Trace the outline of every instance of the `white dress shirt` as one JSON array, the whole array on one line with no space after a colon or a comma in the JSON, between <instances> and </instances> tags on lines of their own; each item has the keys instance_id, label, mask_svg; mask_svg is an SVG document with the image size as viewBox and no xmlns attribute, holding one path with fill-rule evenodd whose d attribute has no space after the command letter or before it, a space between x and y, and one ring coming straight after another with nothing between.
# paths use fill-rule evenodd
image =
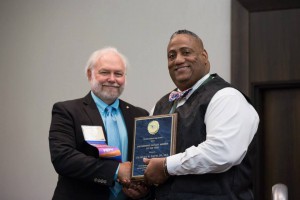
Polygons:
<instances>
[{"instance_id":1,"label":"white dress shirt","mask_svg":"<svg viewBox=\"0 0 300 200\"><path fill-rule=\"evenodd\" d=\"M223 172L229 169L233 166L240 164L247 152L248 147L252 140L257 130L259 122L259 117L256 111L240 92L233 88L229 87L220 90L214 95L209 104L205 115L204 122L206 125L206 131L207 133L206 140L197 146L192 146L186 149L185 152L177 154L167 157L167 168L170 175L200 174L211 173L218 173ZM182 106L192 93L208 78L209 74L208 74L197 82L193 87L192 91L186 98L179 102L177 107Z\"/></svg>"}]
</instances>

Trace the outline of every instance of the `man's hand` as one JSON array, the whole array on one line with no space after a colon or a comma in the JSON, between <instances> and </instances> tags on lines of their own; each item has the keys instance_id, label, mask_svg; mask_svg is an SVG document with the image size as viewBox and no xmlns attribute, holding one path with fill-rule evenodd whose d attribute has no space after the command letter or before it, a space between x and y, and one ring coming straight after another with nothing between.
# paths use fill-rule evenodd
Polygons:
<instances>
[{"instance_id":1,"label":"man's hand","mask_svg":"<svg viewBox=\"0 0 300 200\"><path fill-rule=\"evenodd\" d=\"M154 158L150 159L144 158L144 162L147 166L144 173L145 182L150 185L153 184L161 184L165 182L168 178L169 177L164 170L164 163L166 158Z\"/></svg>"},{"instance_id":2,"label":"man's hand","mask_svg":"<svg viewBox=\"0 0 300 200\"><path fill-rule=\"evenodd\" d=\"M126 186L123 187L123 191L125 195L126 195L132 199L139 199L146 196L149 192L150 191L149 186L148 186L143 182L125 182Z\"/></svg>"},{"instance_id":3,"label":"man's hand","mask_svg":"<svg viewBox=\"0 0 300 200\"><path fill-rule=\"evenodd\" d=\"M117 176L119 182L121 182L121 183L130 181L131 169L131 162L122 162L124 163L120 163L119 167L118 176L118 178Z\"/></svg>"}]
</instances>

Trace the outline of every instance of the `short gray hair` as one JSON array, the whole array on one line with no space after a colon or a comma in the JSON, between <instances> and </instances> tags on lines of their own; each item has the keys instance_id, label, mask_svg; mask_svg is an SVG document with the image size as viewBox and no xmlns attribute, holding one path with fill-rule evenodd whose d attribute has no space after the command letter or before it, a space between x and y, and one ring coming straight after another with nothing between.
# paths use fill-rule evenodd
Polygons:
<instances>
[{"instance_id":1,"label":"short gray hair","mask_svg":"<svg viewBox=\"0 0 300 200\"><path fill-rule=\"evenodd\" d=\"M104 55L108 53L114 53L118 55L121 59L123 62L125 66L125 71L127 70L128 62L127 58L115 48L113 47L107 47L100 49L93 52L89 58L85 67L85 74L87 75L88 70L93 68L94 67L96 62Z\"/></svg>"}]
</instances>

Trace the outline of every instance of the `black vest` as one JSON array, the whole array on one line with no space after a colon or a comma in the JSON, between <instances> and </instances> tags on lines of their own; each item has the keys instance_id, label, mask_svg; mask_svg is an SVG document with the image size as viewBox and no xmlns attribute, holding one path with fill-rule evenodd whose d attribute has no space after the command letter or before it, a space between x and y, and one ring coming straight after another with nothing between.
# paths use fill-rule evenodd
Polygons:
<instances>
[{"instance_id":1,"label":"black vest","mask_svg":"<svg viewBox=\"0 0 300 200\"><path fill-rule=\"evenodd\" d=\"M188 199L191 200L195 199L204 200L253 200L252 185L252 168L254 156L254 140L253 140L244 159L241 164L233 167L227 171L222 173L211 173L200 175L191 175L171 176L167 181L167 182L157 187L156 192L156 199L159 200L163 199L178 200ZM232 86L216 74L212 74L213 79L212 79L199 87L188 99L185 103L174 111L178 114L176 149L176 153L184 152L188 148L192 146L196 146L206 140L206 126L204 122L204 117L209 103L216 92L226 87L232 87ZM159 100L155 107L154 115L170 113L169 112L173 104L168 101L169 93ZM250 100L246 97L248 101Z\"/></svg>"}]
</instances>

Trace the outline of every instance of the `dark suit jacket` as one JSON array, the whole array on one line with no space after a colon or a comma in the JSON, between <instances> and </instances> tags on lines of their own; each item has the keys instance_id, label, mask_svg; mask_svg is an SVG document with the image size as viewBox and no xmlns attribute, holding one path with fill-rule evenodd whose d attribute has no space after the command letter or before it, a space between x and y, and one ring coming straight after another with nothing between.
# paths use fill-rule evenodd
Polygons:
<instances>
[{"instance_id":1,"label":"dark suit jacket","mask_svg":"<svg viewBox=\"0 0 300 200\"><path fill-rule=\"evenodd\" d=\"M106 138L106 135L102 119L94 101L90 93L83 98L54 104L52 112L52 118L49 135L49 143L52 162L56 171L59 175L58 182L54 194L53 199L58 200L69 200L82 199L97 200L109 198L109 186L114 185L114 176L119 163L116 161L100 159L97 149L85 142L81 127L81 125L85 125L102 126ZM127 129L128 135L129 160L131 160L134 122L134 118L149 115L146 110L139 108L120 100L120 108L124 118Z\"/></svg>"}]
</instances>

